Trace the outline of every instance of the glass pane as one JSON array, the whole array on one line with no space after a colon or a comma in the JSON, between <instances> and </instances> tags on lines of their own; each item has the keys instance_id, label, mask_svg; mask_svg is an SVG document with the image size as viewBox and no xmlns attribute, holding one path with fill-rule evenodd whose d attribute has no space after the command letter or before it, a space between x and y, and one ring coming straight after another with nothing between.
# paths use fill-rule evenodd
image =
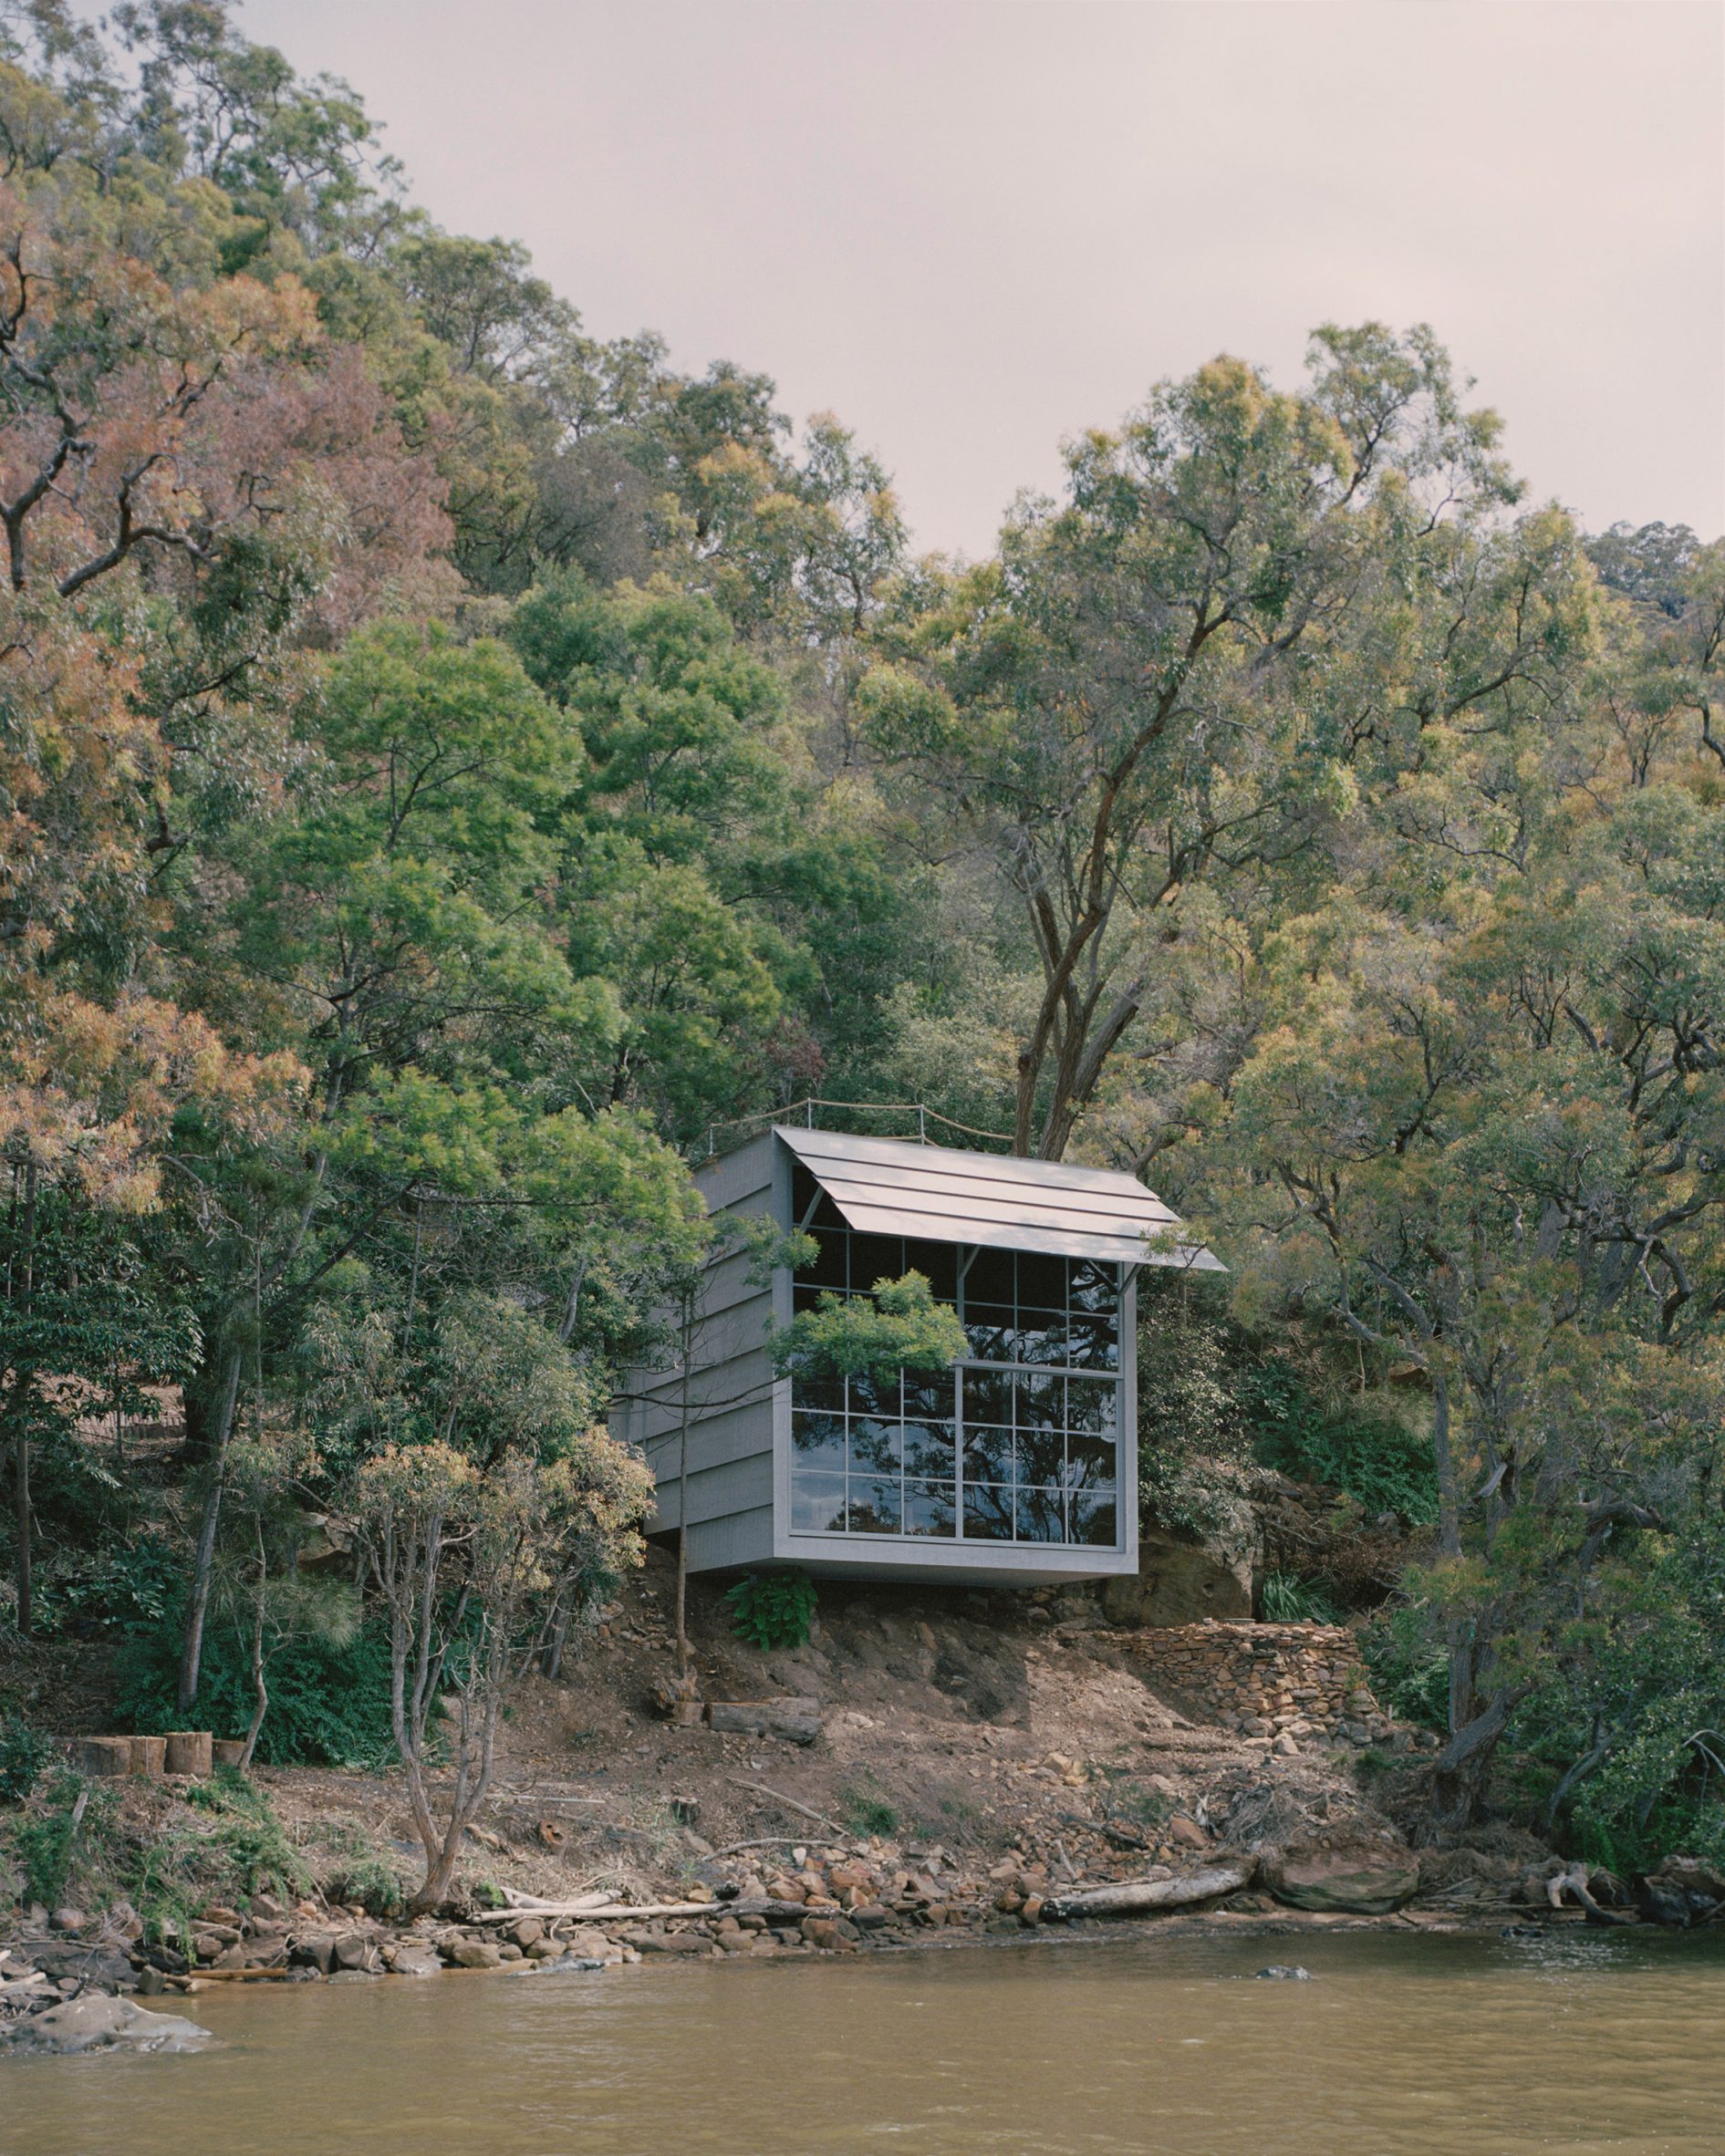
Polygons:
<instances>
[{"instance_id":1,"label":"glass pane","mask_svg":"<svg viewBox=\"0 0 1725 2156\"><path fill-rule=\"evenodd\" d=\"M1007 1488L967 1483L963 1492L963 1534L968 1539L989 1540L1011 1540L1013 1537L1013 1493Z\"/></svg>"},{"instance_id":2,"label":"glass pane","mask_svg":"<svg viewBox=\"0 0 1725 2156\"><path fill-rule=\"evenodd\" d=\"M905 1485L903 1530L908 1535L952 1537L956 1531L954 1485L950 1482L909 1481Z\"/></svg>"},{"instance_id":3,"label":"glass pane","mask_svg":"<svg viewBox=\"0 0 1725 2156\"><path fill-rule=\"evenodd\" d=\"M1118 1365L1117 1320L1074 1320L1068 1329L1067 1360L1072 1365L1082 1368L1114 1369Z\"/></svg>"},{"instance_id":4,"label":"glass pane","mask_svg":"<svg viewBox=\"0 0 1725 2156\"><path fill-rule=\"evenodd\" d=\"M899 1533L901 1515L900 1485L897 1479L862 1478L852 1476L849 1487L849 1523L852 1533Z\"/></svg>"},{"instance_id":5,"label":"glass pane","mask_svg":"<svg viewBox=\"0 0 1725 2156\"><path fill-rule=\"evenodd\" d=\"M904 1412L907 1416L930 1420L950 1420L956 1412L956 1372L948 1370L935 1373L906 1372L904 1377Z\"/></svg>"},{"instance_id":6,"label":"glass pane","mask_svg":"<svg viewBox=\"0 0 1725 2156\"><path fill-rule=\"evenodd\" d=\"M1047 1486L1061 1482L1065 1470L1065 1438L1060 1429L1044 1430L1020 1428L1016 1437L1016 1467L1014 1478L1020 1485L1034 1484Z\"/></svg>"},{"instance_id":7,"label":"glass pane","mask_svg":"<svg viewBox=\"0 0 1725 2156\"><path fill-rule=\"evenodd\" d=\"M1064 1312L1067 1301L1066 1260L1059 1257L1021 1252L1017 1256L1016 1300L1020 1306L1032 1305Z\"/></svg>"},{"instance_id":8,"label":"glass pane","mask_svg":"<svg viewBox=\"0 0 1725 2156\"><path fill-rule=\"evenodd\" d=\"M849 1424L849 1464L853 1476L858 1473L872 1476L897 1476L902 1466L902 1425L869 1417L852 1417Z\"/></svg>"},{"instance_id":9,"label":"glass pane","mask_svg":"<svg viewBox=\"0 0 1725 2156\"><path fill-rule=\"evenodd\" d=\"M1058 1376L1022 1375L1015 1379L1016 1423L1020 1428L1061 1428L1065 1423L1065 1379Z\"/></svg>"},{"instance_id":10,"label":"glass pane","mask_svg":"<svg viewBox=\"0 0 1725 2156\"><path fill-rule=\"evenodd\" d=\"M1109 1381L1075 1377L1068 1380L1067 1420L1069 1427L1076 1431L1096 1434L1111 1434L1115 1426L1117 1385Z\"/></svg>"},{"instance_id":11,"label":"glass pane","mask_svg":"<svg viewBox=\"0 0 1725 2156\"><path fill-rule=\"evenodd\" d=\"M1013 1379L1008 1373L967 1369L963 1372L963 1410L966 1424L1010 1425L1013 1420Z\"/></svg>"},{"instance_id":12,"label":"glass pane","mask_svg":"<svg viewBox=\"0 0 1725 2156\"><path fill-rule=\"evenodd\" d=\"M1040 1313L1021 1311L1016 1339L1016 1351L1013 1359L1030 1364L1064 1365L1069 1359L1067 1328L1065 1320Z\"/></svg>"},{"instance_id":13,"label":"glass pane","mask_svg":"<svg viewBox=\"0 0 1725 2156\"><path fill-rule=\"evenodd\" d=\"M972 1354L981 1360L1007 1362L1014 1359L1016 1335L1013 1310L1008 1306L967 1304L964 1322Z\"/></svg>"},{"instance_id":14,"label":"glass pane","mask_svg":"<svg viewBox=\"0 0 1725 2156\"><path fill-rule=\"evenodd\" d=\"M985 1249L977 1249L964 1275L964 1290L967 1312L972 1302L1010 1305L1015 1301L1013 1261L1012 1252Z\"/></svg>"},{"instance_id":15,"label":"glass pane","mask_svg":"<svg viewBox=\"0 0 1725 2156\"><path fill-rule=\"evenodd\" d=\"M853 1289L871 1290L880 1279L898 1279L904 1272L903 1242L899 1238L853 1234L851 1240L850 1281Z\"/></svg>"},{"instance_id":16,"label":"glass pane","mask_svg":"<svg viewBox=\"0 0 1725 2156\"><path fill-rule=\"evenodd\" d=\"M1015 1492L1016 1537L1019 1541L1058 1542L1065 1540L1061 1491L1054 1487L1021 1488Z\"/></svg>"},{"instance_id":17,"label":"glass pane","mask_svg":"<svg viewBox=\"0 0 1725 2156\"><path fill-rule=\"evenodd\" d=\"M908 1422L903 1425L903 1452L905 1470L909 1474L925 1477L950 1478L955 1472L956 1448L955 1426L951 1421L938 1422Z\"/></svg>"},{"instance_id":18,"label":"glass pane","mask_svg":"<svg viewBox=\"0 0 1725 2156\"><path fill-rule=\"evenodd\" d=\"M818 1474L792 1476L792 1528L795 1532L843 1532L846 1528L846 1500L845 1477L841 1475Z\"/></svg>"},{"instance_id":19,"label":"glass pane","mask_svg":"<svg viewBox=\"0 0 1725 2156\"><path fill-rule=\"evenodd\" d=\"M1068 1437L1065 1480L1067 1488L1111 1492L1117 1487L1117 1448L1112 1440L1074 1435Z\"/></svg>"},{"instance_id":20,"label":"glass pane","mask_svg":"<svg viewBox=\"0 0 1725 2156\"><path fill-rule=\"evenodd\" d=\"M1117 1501L1113 1496L1076 1495L1069 1500L1071 1517L1070 1538L1073 1542L1095 1546L1117 1547Z\"/></svg>"},{"instance_id":21,"label":"glass pane","mask_svg":"<svg viewBox=\"0 0 1725 2156\"><path fill-rule=\"evenodd\" d=\"M842 1471L846 1464L846 1435L844 1418L825 1414L799 1412L793 1414L794 1467L800 1468L830 1468Z\"/></svg>"},{"instance_id":22,"label":"glass pane","mask_svg":"<svg viewBox=\"0 0 1725 2156\"><path fill-rule=\"evenodd\" d=\"M896 1372L854 1376L848 1382L848 1406L852 1414L884 1415L896 1419L899 1411L900 1393L900 1375Z\"/></svg>"},{"instance_id":23,"label":"glass pane","mask_svg":"<svg viewBox=\"0 0 1725 2156\"><path fill-rule=\"evenodd\" d=\"M845 1387L843 1379L809 1373L799 1373L793 1379L793 1405L796 1408L836 1414L842 1413L845 1405Z\"/></svg>"},{"instance_id":24,"label":"glass pane","mask_svg":"<svg viewBox=\"0 0 1725 2156\"><path fill-rule=\"evenodd\" d=\"M967 1481L1007 1483L1012 1479L1012 1433L1006 1430L966 1425L963 1470Z\"/></svg>"},{"instance_id":25,"label":"glass pane","mask_svg":"<svg viewBox=\"0 0 1725 2156\"><path fill-rule=\"evenodd\" d=\"M905 1269L918 1270L927 1278L937 1300L951 1302L956 1300L958 1248L954 1245L911 1239L905 1243Z\"/></svg>"},{"instance_id":26,"label":"glass pane","mask_svg":"<svg viewBox=\"0 0 1725 2156\"><path fill-rule=\"evenodd\" d=\"M814 1235L818 1247L816 1258L807 1265L798 1269L797 1280L843 1290L847 1283L847 1234L812 1228L809 1232Z\"/></svg>"},{"instance_id":27,"label":"glass pane","mask_svg":"<svg viewBox=\"0 0 1725 2156\"><path fill-rule=\"evenodd\" d=\"M1086 1260L1074 1260L1071 1269L1070 1303L1075 1311L1110 1312L1117 1310L1119 1298L1117 1267Z\"/></svg>"}]
</instances>

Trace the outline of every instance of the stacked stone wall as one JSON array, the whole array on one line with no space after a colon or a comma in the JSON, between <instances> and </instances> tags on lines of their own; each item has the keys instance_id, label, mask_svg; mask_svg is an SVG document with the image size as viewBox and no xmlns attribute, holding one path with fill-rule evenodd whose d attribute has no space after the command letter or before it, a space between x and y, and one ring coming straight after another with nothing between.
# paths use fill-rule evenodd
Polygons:
<instances>
[{"instance_id":1,"label":"stacked stone wall","mask_svg":"<svg viewBox=\"0 0 1725 2156\"><path fill-rule=\"evenodd\" d=\"M1169 1694L1173 1701L1242 1736L1271 1740L1313 1736L1365 1744L1390 1734L1394 1726L1376 1700L1353 1633L1338 1625L1212 1621L1150 1629L1132 1635L1130 1651L1148 1683Z\"/></svg>"}]
</instances>

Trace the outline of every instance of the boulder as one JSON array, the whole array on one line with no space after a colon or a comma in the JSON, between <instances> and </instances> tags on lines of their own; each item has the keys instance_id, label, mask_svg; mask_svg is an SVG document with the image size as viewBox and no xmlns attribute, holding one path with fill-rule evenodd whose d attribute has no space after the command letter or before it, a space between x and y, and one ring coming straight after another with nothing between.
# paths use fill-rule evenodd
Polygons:
<instances>
[{"instance_id":1,"label":"boulder","mask_svg":"<svg viewBox=\"0 0 1725 2156\"><path fill-rule=\"evenodd\" d=\"M1248 1620L1252 1616L1252 1562L1250 1551L1234 1551L1221 1544L1202 1545L1183 1540L1161 1530L1148 1528L1141 1532L1138 1575L1109 1579L1103 1589L1103 1608L1110 1622L1122 1627L1145 1628L1185 1625L1207 1619Z\"/></svg>"},{"instance_id":2,"label":"boulder","mask_svg":"<svg viewBox=\"0 0 1725 2156\"><path fill-rule=\"evenodd\" d=\"M143 2052L192 2052L205 2047L214 2040L207 2030L182 2016L159 2014L140 2007L130 2000L97 1994L87 1994L0 2029L0 2047L17 2052L41 2052L68 2055L100 2050Z\"/></svg>"},{"instance_id":3,"label":"boulder","mask_svg":"<svg viewBox=\"0 0 1725 2156\"><path fill-rule=\"evenodd\" d=\"M502 1956L496 1944L487 1940L462 1938L443 1947L443 1956L452 1966L462 1969L489 1969L502 1966Z\"/></svg>"},{"instance_id":4,"label":"boulder","mask_svg":"<svg viewBox=\"0 0 1725 2156\"><path fill-rule=\"evenodd\" d=\"M426 1944L410 1942L397 1944L390 1964L393 1974L400 1976L429 1977L440 1975L443 1965L435 1950Z\"/></svg>"},{"instance_id":5,"label":"boulder","mask_svg":"<svg viewBox=\"0 0 1725 2156\"><path fill-rule=\"evenodd\" d=\"M1411 1899L1418 1885L1418 1865L1410 1854L1385 1850L1296 1850L1265 1861L1263 1880L1277 1899L1289 1906L1313 1911L1366 1915L1391 1913Z\"/></svg>"},{"instance_id":6,"label":"boulder","mask_svg":"<svg viewBox=\"0 0 1725 2156\"><path fill-rule=\"evenodd\" d=\"M109 1991L131 1981L132 1968L130 1957L112 1945L85 1944L68 1938L26 1942L19 1950L33 1966L54 1980L77 1979L92 1987Z\"/></svg>"}]
</instances>

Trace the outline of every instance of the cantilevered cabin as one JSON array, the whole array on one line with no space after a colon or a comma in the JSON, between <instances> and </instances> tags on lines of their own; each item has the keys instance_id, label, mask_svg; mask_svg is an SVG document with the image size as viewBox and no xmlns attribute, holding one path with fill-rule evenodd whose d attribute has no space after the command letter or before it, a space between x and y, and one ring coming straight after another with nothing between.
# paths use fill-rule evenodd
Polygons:
<instances>
[{"instance_id":1,"label":"cantilevered cabin","mask_svg":"<svg viewBox=\"0 0 1725 2156\"><path fill-rule=\"evenodd\" d=\"M1221 1270L1211 1252L1180 1241L1175 1215L1127 1174L779 1125L699 1168L696 1175L712 1213L764 1217L813 1236L819 1256L805 1270L760 1281L734 1236L722 1244L704 1280L689 1370L636 1371L619 1405L618 1428L644 1448L659 1486L655 1533L677 1529L686 1385L690 1570L794 1564L815 1573L1003 1584L1080 1580L1137 1570L1135 1276L1143 1264ZM971 1353L953 1369L859 1381L774 1377L768 1334L826 1291L855 1296L914 1267L959 1311Z\"/></svg>"}]
</instances>

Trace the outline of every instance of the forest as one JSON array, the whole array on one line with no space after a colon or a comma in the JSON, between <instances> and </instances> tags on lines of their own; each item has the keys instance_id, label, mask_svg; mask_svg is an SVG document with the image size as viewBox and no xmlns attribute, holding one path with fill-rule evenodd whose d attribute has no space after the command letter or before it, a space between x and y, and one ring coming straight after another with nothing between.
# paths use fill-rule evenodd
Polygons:
<instances>
[{"instance_id":1,"label":"forest","mask_svg":"<svg viewBox=\"0 0 1725 2156\"><path fill-rule=\"evenodd\" d=\"M597 338L514 241L441 230L350 91L246 40L223 0L130 0L98 35L62 0L12 0L0 29L0 1366L5 1638L118 1641L139 1722L222 1704L271 1758L343 1758L380 1733L413 1760L419 1582L460 1579L440 1645L474 1683L523 1652L571 1653L592 1598L639 1553L646 1471L606 1430L608 1397L702 1259L708 1232L690 1165L771 1112L816 1096L894 1135L917 1103L1002 1148L1140 1174L1228 1260L1227 1279L1145 1298L1147 1516L1199 1533L1247 1460L1273 1461L1399 1523L1408 1558L1370 1616L1380 1683L1439 1732L1429 1798L1435 1830L1502 1808L1609 1864L1725 1849L1725 541L1660 523L1595 533L1522 490L1465 374L1431 327L1321 324L1297 382L1223 354L1115 419L1075 410L1060 492L1013 503L986 560L917 555L884 464L834 416L787 417L769 376L726 358L685 375L653 333ZM371 1566L367 1599L295 1569L308 1517L348 1519ZM183 1442L151 1449L167 1398L183 1399Z\"/></svg>"}]
</instances>

